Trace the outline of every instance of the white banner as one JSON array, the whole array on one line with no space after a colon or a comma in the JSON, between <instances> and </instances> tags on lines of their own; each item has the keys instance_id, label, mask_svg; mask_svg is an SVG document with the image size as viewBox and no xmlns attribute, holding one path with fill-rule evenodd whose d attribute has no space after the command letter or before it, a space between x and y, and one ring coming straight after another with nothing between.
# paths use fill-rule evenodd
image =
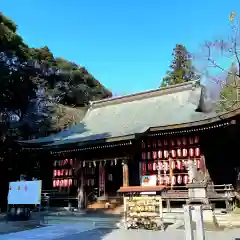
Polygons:
<instances>
[{"instance_id":1,"label":"white banner","mask_svg":"<svg viewBox=\"0 0 240 240\"><path fill-rule=\"evenodd\" d=\"M41 199L42 181L40 180L38 181L28 181L10 182L9 185L8 200L8 204L41 204Z\"/></svg>"}]
</instances>

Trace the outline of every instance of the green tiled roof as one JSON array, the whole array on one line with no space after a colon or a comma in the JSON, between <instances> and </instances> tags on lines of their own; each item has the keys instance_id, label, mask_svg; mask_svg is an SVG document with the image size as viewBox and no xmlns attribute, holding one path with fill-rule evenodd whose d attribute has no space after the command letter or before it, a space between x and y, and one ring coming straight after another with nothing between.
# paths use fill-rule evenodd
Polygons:
<instances>
[{"instance_id":1,"label":"green tiled roof","mask_svg":"<svg viewBox=\"0 0 240 240\"><path fill-rule=\"evenodd\" d=\"M28 143L54 143L52 145L71 143L78 143L88 141L98 140L117 137L127 136L147 131L150 127L165 126L185 123L202 120L216 116L216 114L212 112L211 113L195 112L198 107L201 93L201 87L197 87L191 82L187 83L181 84L170 87L139 93L113 99L109 99L93 102L86 115L80 123L56 134L49 137L32 140L28 141Z\"/></svg>"}]
</instances>

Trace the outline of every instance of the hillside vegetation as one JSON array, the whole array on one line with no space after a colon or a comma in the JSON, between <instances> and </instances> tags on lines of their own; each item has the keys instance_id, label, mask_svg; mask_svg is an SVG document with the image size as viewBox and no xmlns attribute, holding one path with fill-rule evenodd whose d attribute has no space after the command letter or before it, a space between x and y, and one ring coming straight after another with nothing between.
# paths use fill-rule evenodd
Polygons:
<instances>
[{"instance_id":1,"label":"hillside vegetation","mask_svg":"<svg viewBox=\"0 0 240 240\"><path fill-rule=\"evenodd\" d=\"M84 67L60 57L55 57L48 47L32 48L27 45L17 31L17 24L0 12L0 106L0 110L2 126L2 134L12 123L13 115L19 129L24 129L24 138L28 138L28 134L34 133L34 137L45 136L49 134L52 130L56 131L71 124L71 119L77 119L70 115L76 116L80 112L79 117L85 111L90 101L111 97L112 93L107 89L93 76L87 71ZM59 108L64 109L64 115L62 110L59 112Z\"/></svg>"}]
</instances>

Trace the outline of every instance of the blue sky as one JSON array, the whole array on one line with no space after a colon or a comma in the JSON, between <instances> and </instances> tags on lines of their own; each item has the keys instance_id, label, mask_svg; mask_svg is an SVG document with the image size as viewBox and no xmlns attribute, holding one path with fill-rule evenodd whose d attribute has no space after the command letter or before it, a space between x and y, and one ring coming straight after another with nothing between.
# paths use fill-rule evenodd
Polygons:
<instances>
[{"instance_id":1,"label":"blue sky","mask_svg":"<svg viewBox=\"0 0 240 240\"><path fill-rule=\"evenodd\" d=\"M47 45L56 56L62 57L86 67L97 79L116 94L122 95L159 87L161 79L167 70L171 60L171 54L176 43L183 43L189 50L194 52L199 50L199 45L207 39L217 39L227 34L229 25L228 18L231 11L237 11L240 7L238 0L203 0L199 1L181 0L100 0L70 0L66 1L46 0L38 1L34 0L8 1L1 1L1 11L6 15L12 18L19 26L19 32L26 42L33 47L41 47Z\"/></svg>"}]
</instances>

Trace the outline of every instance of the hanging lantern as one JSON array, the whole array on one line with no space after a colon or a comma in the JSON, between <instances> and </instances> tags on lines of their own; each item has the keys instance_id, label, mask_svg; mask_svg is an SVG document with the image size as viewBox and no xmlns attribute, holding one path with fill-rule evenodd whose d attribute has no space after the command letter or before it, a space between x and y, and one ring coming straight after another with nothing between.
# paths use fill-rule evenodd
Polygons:
<instances>
[{"instance_id":1,"label":"hanging lantern","mask_svg":"<svg viewBox=\"0 0 240 240\"><path fill-rule=\"evenodd\" d=\"M164 150L163 154L165 159L167 159L169 155L168 151L166 150Z\"/></svg>"},{"instance_id":2,"label":"hanging lantern","mask_svg":"<svg viewBox=\"0 0 240 240\"><path fill-rule=\"evenodd\" d=\"M85 167L85 162L84 160L82 166Z\"/></svg>"},{"instance_id":3,"label":"hanging lantern","mask_svg":"<svg viewBox=\"0 0 240 240\"><path fill-rule=\"evenodd\" d=\"M187 141L186 137L183 137L182 139L182 143L184 146L187 145Z\"/></svg>"},{"instance_id":4,"label":"hanging lantern","mask_svg":"<svg viewBox=\"0 0 240 240\"><path fill-rule=\"evenodd\" d=\"M153 171L156 171L157 169L157 163L158 162L154 161L153 166Z\"/></svg>"},{"instance_id":5,"label":"hanging lantern","mask_svg":"<svg viewBox=\"0 0 240 240\"><path fill-rule=\"evenodd\" d=\"M57 171L58 170L54 169L53 174L54 177L58 176L57 175Z\"/></svg>"},{"instance_id":6,"label":"hanging lantern","mask_svg":"<svg viewBox=\"0 0 240 240\"><path fill-rule=\"evenodd\" d=\"M164 146L167 146L168 145L168 141L166 140L164 140Z\"/></svg>"},{"instance_id":7,"label":"hanging lantern","mask_svg":"<svg viewBox=\"0 0 240 240\"><path fill-rule=\"evenodd\" d=\"M157 166L158 170L161 170L159 171L163 170L164 166L163 168L163 163L160 161L158 161L158 165Z\"/></svg>"},{"instance_id":8,"label":"hanging lantern","mask_svg":"<svg viewBox=\"0 0 240 240\"><path fill-rule=\"evenodd\" d=\"M163 141L159 140L157 142L158 147L162 147L162 142Z\"/></svg>"},{"instance_id":9,"label":"hanging lantern","mask_svg":"<svg viewBox=\"0 0 240 240\"><path fill-rule=\"evenodd\" d=\"M192 157L194 156L194 150L195 149L191 148L189 150L189 156Z\"/></svg>"},{"instance_id":10,"label":"hanging lantern","mask_svg":"<svg viewBox=\"0 0 240 240\"><path fill-rule=\"evenodd\" d=\"M186 186L187 182L188 184L189 178L186 174L183 178L183 181Z\"/></svg>"},{"instance_id":11,"label":"hanging lantern","mask_svg":"<svg viewBox=\"0 0 240 240\"><path fill-rule=\"evenodd\" d=\"M156 148L157 146L156 140L153 140L152 143L153 148Z\"/></svg>"},{"instance_id":12,"label":"hanging lantern","mask_svg":"<svg viewBox=\"0 0 240 240\"><path fill-rule=\"evenodd\" d=\"M174 139L171 139L170 141L170 145L173 146L175 145L175 143Z\"/></svg>"},{"instance_id":13,"label":"hanging lantern","mask_svg":"<svg viewBox=\"0 0 240 240\"><path fill-rule=\"evenodd\" d=\"M55 184L57 184L54 186L59 187L59 180L56 180Z\"/></svg>"},{"instance_id":14,"label":"hanging lantern","mask_svg":"<svg viewBox=\"0 0 240 240\"><path fill-rule=\"evenodd\" d=\"M152 171L152 163L148 163L148 171Z\"/></svg>"},{"instance_id":15,"label":"hanging lantern","mask_svg":"<svg viewBox=\"0 0 240 240\"><path fill-rule=\"evenodd\" d=\"M198 158L196 161L196 165L197 169L200 169L200 166L201 162Z\"/></svg>"},{"instance_id":16,"label":"hanging lantern","mask_svg":"<svg viewBox=\"0 0 240 240\"><path fill-rule=\"evenodd\" d=\"M53 186L55 189L56 185L56 180L53 180Z\"/></svg>"},{"instance_id":17,"label":"hanging lantern","mask_svg":"<svg viewBox=\"0 0 240 240\"><path fill-rule=\"evenodd\" d=\"M115 165L117 165L117 159L115 157L114 163L115 161Z\"/></svg>"},{"instance_id":18,"label":"hanging lantern","mask_svg":"<svg viewBox=\"0 0 240 240\"><path fill-rule=\"evenodd\" d=\"M199 143L199 138L200 137L196 136L194 138L194 143L197 144Z\"/></svg>"},{"instance_id":19,"label":"hanging lantern","mask_svg":"<svg viewBox=\"0 0 240 240\"><path fill-rule=\"evenodd\" d=\"M68 185L71 186L72 186L72 179L69 179L68 181Z\"/></svg>"},{"instance_id":20,"label":"hanging lantern","mask_svg":"<svg viewBox=\"0 0 240 240\"><path fill-rule=\"evenodd\" d=\"M162 151L160 149L158 152L158 159L162 159Z\"/></svg>"},{"instance_id":21,"label":"hanging lantern","mask_svg":"<svg viewBox=\"0 0 240 240\"><path fill-rule=\"evenodd\" d=\"M182 151L183 157L187 157L188 153L187 149L184 148Z\"/></svg>"},{"instance_id":22,"label":"hanging lantern","mask_svg":"<svg viewBox=\"0 0 240 240\"><path fill-rule=\"evenodd\" d=\"M111 166L115 165L114 164L112 159L111 162Z\"/></svg>"},{"instance_id":23,"label":"hanging lantern","mask_svg":"<svg viewBox=\"0 0 240 240\"><path fill-rule=\"evenodd\" d=\"M176 166L175 161L172 161L171 164L171 169L175 169Z\"/></svg>"},{"instance_id":24,"label":"hanging lantern","mask_svg":"<svg viewBox=\"0 0 240 240\"><path fill-rule=\"evenodd\" d=\"M151 152L147 152L147 159L150 160L151 158Z\"/></svg>"},{"instance_id":25,"label":"hanging lantern","mask_svg":"<svg viewBox=\"0 0 240 240\"><path fill-rule=\"evenodd\" d=\"M176 156L176 150L171 150L171 155L174 159Z\"/></svg>"},{"instance_id":26,"label":"hanging lantern","mask_svg":"<svg viewBox=\"0 0 240 240\"><path fill-rule=\"evenodd\" d=\"M142 159L145 160L146 158L146 153L144 152L142 152Z\"/></svg>"},{"instance_id":27,"label":"hanging lantern","mask_svg":"<svg viewBox=\"0 0 240 240\"><path fill-rule=\"evenodd\" d=\"M193 138L191 137L189 137L189 143L191 146L194 142Z\"/></svg>"},{"instance_id":28,"label":"hanging lantern","mask_svg":"<svg viewBox=\"0 0 240 240\"><path fill-rule=\"evenodd\" d=\"M93 161L93 164L95 168L96 166L96 161ZM115 165L116 165L116 164L115 163Z\"/></svg>"},{"instance_id":29,"label":"hanging lantern","mask_svg":"<svg viewBox=\"0 0 240 240\"><path fill-rule=\"evenodd\" d=\"M176 183L176 176L172 176L171 183L173 185L177 184Z\"/></svg>"},{"instance_id":30,"label":"hanging lantern","mask_svg":"<svg viewBox=\"0 0 240 240\"><path fill-rule=\"evenodd\" d=\"M152 156L154 160L157 159L157 153L158 152L154 151L152 152Z\"/></svg>"},{"instance_id":31,"label":"hanging lantern","mask_svg":"<svg viewBox=\"0 0 240 240\"><path fill-rule=\"evenodd\" d=\"M195 148L195 156L198 157L200 156L200 148Z\"/></svg>"},{"instance_id":32,"label":"hanging lantern","mask_svg":"<svg viewBox=\"0 0 240 240\"><path fill-rule=\"evenodd\" d=\"M182 152L181 149L177 149L177 156L180 157L182 156Z\"/></svg>"},{"instance_id":33,"label":"hanging lantern","mask_svg":"<svg viewBox=\"0 0 240 240\"><path fill-rule=\"evenodd\" d=\"M177 145L180 146L181 144L181 139L179 138L177 138Z\"/></svg>"},{"instance_id":34,"label":"hanging lantern","mask_svg":"<svg viewBox=\"0 0 240 240\"><path fill-rule=\"evenodd\" d=\"M56 167L57 166L57 162L56 159L53 163L53 166Z\"/></svg>"},{"instance_id":35,"label":"hanging lantern","mask_svg":"<svg viewBox=\"0 0 240 240\"><path fill-rule=\"evenodd\" d=\"M64 181L63 186L66 187L68 186L68 179L64 179Z\"/></svg>"},{"instance_id":36,"label":"hanging lantern","mask_svg":"<svg viewBox=\"0 0 240 240\"><path fill-rule=\"evenodd\" d=\"M165 176L165 181L166 185L169 185L170 183L170 177L169 176Z\"/></svg>"},{"instance_id":37,"label":"hanging lantern","mask_svg":"<svg viewBox=\"0 0 240 240\"><path fill-rule=\"evenodd\" d=\"M63 180L60 180L59 185L61 188L63 185Z\"/></svg>"},{"instance_id":38,"label":"hanging lantern","mask_svg":"<svg viewBox=\"0 0 240 240\"><path fill-rule=\"evenodd\" d=\"M158 181L159 181L159 185L163 185L164 183L164 178L161 176L159 176Z\"/></svg>"},{"instance_id":39,"label":"hanging lantern","mask_svg":"<svg viewBox=\"0 0 240 240\"><path fill-rule=\"evenodd\" d=\"M88 167L91 168L91 162L89 162Z\"/></svg>"},{"instance_id":40,"label":"hanging lantern","mask_svg":"<svg viewBox=\"0 0 240 240\"><path fill-rule=\"evenodd\" d=\"M146 146L145 142L143 140L142 142L142 148L145 148Z\"/></svg>"},{"instance_id":41,"label":"hanging lantern","mask_svg":"<svg viewBox=\"0 0 240 240\"><path fill-rule=\"evenodd\" d=\"M60 170L57 170L57 176L60 176L61 174Z\"/></svg>"},{"instance_id":42,"label":"hanging lantern","mask_svg":"<svg viewBox=\"0 0 240 240\"><path fill-rule=\"evenodd\" d=\"M169 169L169 165L167 161L164 161L163 166L163 170L166 171Z\"/></svg>"},{"instance_id":43,"label":"hanging lantern","mask_svg":"<svg viewBox=\"0 0 240 240\"><path fill-rule=\"evenodd\" d=\"M180 175L178 175L177 179L177 183L180 184L182 183L182 176Z\"/></svg>"},{"instance_id":44,"label":"hanging lantern","mask_svg":"<svg viewBox=\"0 0 240 240\"><path fill-rule=\"evenodd\" d=\"M72 176L72 169L69 169L68 174L69 172L69 176Z\"/></svg>"},{"instance_id":45,"label":"hanging lantern","mask_svg":"<svg viewBox=\"0 0 240 240\"><path fill-rule=\"evenodd\" d=\"M182 161L180 160L178 160L176 165L177 169L181 170L182 168Z\"/></svg>"}]
</instances>

